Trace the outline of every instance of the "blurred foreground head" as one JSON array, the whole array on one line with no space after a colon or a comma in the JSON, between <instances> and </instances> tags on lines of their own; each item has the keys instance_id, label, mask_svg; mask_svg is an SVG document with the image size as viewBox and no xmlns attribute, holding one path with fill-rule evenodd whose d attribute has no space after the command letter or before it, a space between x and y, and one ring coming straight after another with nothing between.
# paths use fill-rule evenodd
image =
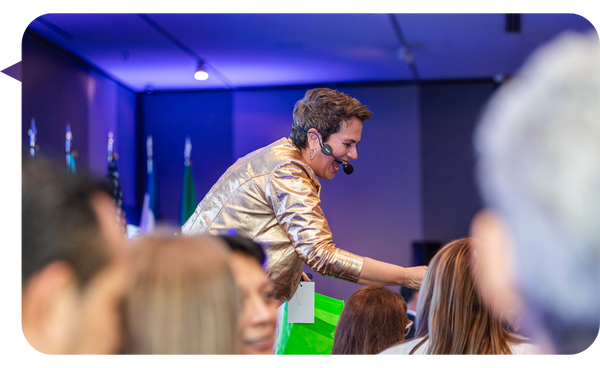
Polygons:
<instances>
[{"instance_id":1,"label":"blurred foreground head","mask_svg":"<svg viewBox=\"0 0 600 368\"><path fill-rule=\"evenodd\" d=\"M417 309L418 328L416 338L424 337L422 343L429 342L425 354L513 354L515 346L525 342L524 338L514 334L500 319L495 317L483 303L482 299L475 286L475 281L478 277L477 270L473 266L473 238L463 238L449 243L439 250L430 262L421 286Z\"/></svg>"},{"instance_id":2,"label":"blurred foreground head","mask_svg":"<svg viewBox=\"0 0 600 368\"><path fill-rule=\"evenodd\" d=\"M49 354L66 354L81 353L86 354L115 353L120 349L121 335L118 308L124 294L127 277L126 272L125 239L118 226L116 209L99 182L95 182L82 174L71 174L63 167L39 157L34 160L24 158L22 170L22 326L24 335L32 347L41 352Z\"/></svg>"},{"instance_id":3,"label":"blurred foreground head","mask_svg":"<svg viewBox=\"0 0 600 368\"><path fill-rule=\"evenodd\" d=\"M239 300L234 279L230 267L230 253L221 239L209 235L189 237L179 236L158 235L137 238L134 242L136 259L134 268L135 276L134 282L127 296L124 309L126 337L124 352L130 354L239 354L241 349L238 324Z\"/></svg>"},{"instance_id":4,"label":"blurred foreground head","mask_svg":"<svg viewBox=\"0 0 600 368\"><path fill-rule=\"evenodd\" d=\"M600 50L597 33L581 35L568 33L537 50L517 74L492 97L476 131L475 142L479 186L488 209L478 214L472 224L472 235L481 240L482 280L486 290L519 291L525 311L523 322L529 324L532 332L551 342L552 350L559 353L578 353L589 347L598 334L600 318ZM487 293L488 300L500 313L508 308L505 295Z\"/></svg>"},{"instance_id":5,"label":"blurred foreground head","mask_svg":"<svg viewBox=\"0 0 600 368\"><path fill-rule=\"evenodd\" d=\"M232 251L232 270L242 298L243 304L240 316L240 323L242 334L242 353L247 354L272 354L275 341L275 334L277 319L277 300L275 299L274 288L267 274L262 267L266 257L261 245L248 238L237 235L221 235L220 238L224 240Z\"/></svg>"}]
</instances>

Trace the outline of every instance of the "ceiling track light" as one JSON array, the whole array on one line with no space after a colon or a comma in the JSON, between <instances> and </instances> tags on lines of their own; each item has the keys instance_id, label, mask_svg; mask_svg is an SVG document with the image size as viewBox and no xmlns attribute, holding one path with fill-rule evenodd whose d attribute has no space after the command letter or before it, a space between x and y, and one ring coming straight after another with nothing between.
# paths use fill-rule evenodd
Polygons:
<instances>
[{"instance_id":1,"label":"ceiling track light","mask_svg":"<svg viewBox=\"0 0 600 368\"><path fill-rule=\"evenodd\" d=\"M194 78L197 80L204 80L208 79L209 75L203 68L204 62L205 61L199 61L197 70L195 74L194 73Z\"/></svg>"}]
</instances>

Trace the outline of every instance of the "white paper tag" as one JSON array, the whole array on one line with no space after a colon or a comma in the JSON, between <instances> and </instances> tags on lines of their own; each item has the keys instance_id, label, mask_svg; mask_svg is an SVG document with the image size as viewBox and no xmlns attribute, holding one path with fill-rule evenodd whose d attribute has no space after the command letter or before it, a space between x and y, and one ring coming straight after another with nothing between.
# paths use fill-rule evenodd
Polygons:
<instances>
[{"instance_id":1,"label":"white paper tag","mask_svg":"<svg viewBox=\"0 0 600 368\"><path fill-rule=\"evenodd\" d=\"M314 324L315 299L315 286L314 282L307 282L301 281L295 293L288 302L287 321L289 323L307 323Z\"/></svg>"}]
</instances>

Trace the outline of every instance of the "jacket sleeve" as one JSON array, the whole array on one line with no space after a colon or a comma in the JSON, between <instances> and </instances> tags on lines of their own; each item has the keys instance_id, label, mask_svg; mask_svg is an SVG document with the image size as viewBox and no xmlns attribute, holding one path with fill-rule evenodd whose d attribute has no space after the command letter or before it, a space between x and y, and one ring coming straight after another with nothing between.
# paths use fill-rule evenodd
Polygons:
<instances>
[{"instance_id":1,"label":"jacket sleeve","mask_svg":"<svg viewBox=\"0 0 600 368\"><path fill-rule=\"evenodd\" d=\"M281 166L273 171L266 186L265 196L273 209L278 222L282 228L287 234L296 252L306 265L320 274L330 276L352 282L357 282L361 273L363 264L363 257L354 254L337 248L333 242L331 232L326 219L320 205L320 200L316 185L304 168L290 163Z\"/></svg>"}]
</instances>

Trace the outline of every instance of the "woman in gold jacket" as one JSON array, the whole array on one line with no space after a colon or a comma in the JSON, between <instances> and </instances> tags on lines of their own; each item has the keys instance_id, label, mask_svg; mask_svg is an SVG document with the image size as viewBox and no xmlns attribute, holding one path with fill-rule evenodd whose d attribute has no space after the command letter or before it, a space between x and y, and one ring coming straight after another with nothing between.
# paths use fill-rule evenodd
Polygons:
<instances>
[{"instance_id":1,"label":"woman in gold jacket","mask_svg":"<svg viewBox=\"0 0 600 368\"><path fill-rule=\"evenodd\" d=\"M363 121L371 118L371 112L357 100L337 91L321 88L307 91L305 97L297 102L293 110L294 122L289 138L284 138L242 157L229 168L214 185L182 228L183 234L220 233L229 229L235 229L239 235L246 236L259 243L267 245L267 270L274 284L276 297L280 304L291 298L300 282L304 263L320 274L366 285L403 285L418 289L425 272L426 266L406 268L356 255L336 247L332 240L332 234L320 205L320 194L321 186L318 178L331 180L342 166L347 170L352 170L349 161L357 158L357 146L361 138Z\"/></svg>"}]
</instances>

